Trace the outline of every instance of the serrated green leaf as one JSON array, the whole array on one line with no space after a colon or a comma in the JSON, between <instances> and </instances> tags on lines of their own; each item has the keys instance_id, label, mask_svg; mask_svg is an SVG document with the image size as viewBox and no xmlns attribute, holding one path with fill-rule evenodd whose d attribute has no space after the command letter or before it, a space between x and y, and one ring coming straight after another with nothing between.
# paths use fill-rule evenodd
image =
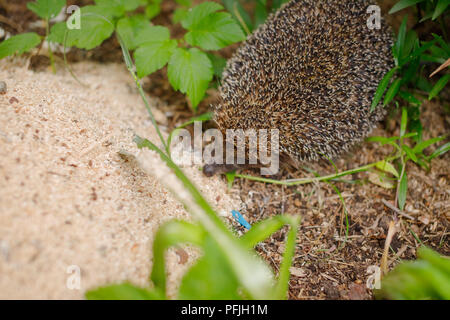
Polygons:
<instances>
[{"instance_id":1,"label":"serrated green leaf","mask_svg":"<svg viewBox=\"0 0 450 320\"><path fill-rule=\"evenodd\" d=\"M69 30L65 22L58 23L53 26L50 33L49 40L58 43L63 44L65 35L67 31L66 46L75 46L82 49L90 50L100 45L105 40L111 36L114 31L113 17L111 12L106 10L104 7L96 6L88 6L81 8L81 28Z\"/></svg>"},{"instance_id":2,"label":"serrated green leaf","mask_svg":"<svg viewBox=\"0 0 450 320\"><path fill-rule=\"evenodd\" d=\"M223 8L224 7L217 3L213 2L205 2L189 10L188 15L182 22L182 26L186 29L188 30L197 23L213 13L223 9Z\"/></svg>"},{"instance_id":3,"label":"serrated green leaf","mask_svg":"<svg viewBox=\"0 0 450 320\"><path fill-rule=\"evenodd\" d=\"M403 174L400 181L397 192L398 201L398 205L400 210L403 210L406 202L408 186L408 182L406 170L403 170Z\"/></svg>"},{"instance_id":4,"label":"serrated green leaf","mask_svg":"<svg viewBox=\"0 0 450 320\"><path fill-rule=\"evenodd\" d=\"M138 34L143 30L150 27L148 20L142 15L137 15L130 17L126 17L119 20L116 27L116 31L119 33L128 49L129 50L133 50L138 46L137 38Z\"/></svg>"},{"instance_id":5,"label":"serrated green leaf","mask_svg":"<svg viewBox=\"0 0 450 320\"><path fill-rule=\"evenodd\" d=\"M425 1L423 0L401 0L394 5L389 12L389 14L392 14L399 11L416 4Z\"/></svg>"},{"instance_id":6,"label":"serrated green leaf","mask_svg":"<svg viewBox=\"0 0 450 320\"><path fill-rule=\"evenodd\" d=\"M450 74L446 74L438 80L438 81L431 90L429 95L428 99L431 100L437 96L439 95L439 94L445 87L449 81L450 79Z\"/></svg>"},{"instance_id":7,"label":"serrated green leaf","mask_svg":"<svg viewBox=\"0 0 450 320\"><path fill-rule=\"evenodd\" d=\"M177 48L169 61L168 72L169 81L175 90L179 90L183 93L187 94L192 104L192 107L195 109L204 96L209 83L213 77L213 69L210 61L206 54L195 48L188 49Z\"/></svg>"},{"instance_id":8,"label":"serrated green leaf","mask_svg":"<svg viewBox=\"0 0 450 320\"><path fill-rule=\"evenodd\" d=\"M27 4L27 8L34 12L40 17L44 19L49 20L54 17L58 15L66 4L66 0L38 0L34 2L28 2Z\"/></svg>"},{"instance_id":9,"label":"serrated green leaf","mask_svg":"<svg viewBox=\"0 0 450 320\"><path fill-rule=\"evenodd\" d=\"M35 47L41 42L41 38L38 34L31 32L33 33L26 33L18 35L11 37L4 41L0 42L0 59L16 54L21 54L29 51Z\"/></svg>"},{"instance_id":10,"label":"serrated green leaf","mask_svg":"<svg viewBox=\"0 0 450 320\"><path fill-rule=\"evenodd\" d=\"M386 89L391 79L394 75L397 70L397 68L393 68L388 72L386 74L381 81L377 89L371 105L371 111L375 110L381 100Z\"/></svg>"},{"instance_id":11,"label":"serrated green leaf","mask_svg":"<svg viewBox=\"0 0 450 320\"><path fill-rule=\"evenodd\" d=\"M206 2L197 6L187 13L186 17L182 22L182 26L190 31L185 36L186 41L193 46L199 46L206 50L218 50L236 42L244 40L245 36L238 24L233 19L229 13L221 12L215 12L224 8L216 3Z\"/></svg>"},{"instance_id":12,"label":"serrated green leaf","mask_svg":"<svg viewBox=\"0 0 450 320\"><path fill-rule=\"evenodd\" d=\"M138 77L142 78L164 67L168 63L171 56L177 47L177 43L176 40L166 39L168 40L162 41L148 42L138 47L134 54L137 70Z\"/></svg>"}]
</instances>

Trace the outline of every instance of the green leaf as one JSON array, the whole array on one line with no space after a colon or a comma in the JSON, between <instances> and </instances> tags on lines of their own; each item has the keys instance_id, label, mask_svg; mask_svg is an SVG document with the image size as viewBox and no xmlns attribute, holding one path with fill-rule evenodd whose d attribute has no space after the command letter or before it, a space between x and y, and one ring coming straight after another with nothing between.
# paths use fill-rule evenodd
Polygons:
<instances>
[{"instance_id":1,"label":"green leaf","mask_svg":"<svg viewBox=\"0 0 450 320\"><path fill-rule=\"evenodd\" d=\"M168 63L171 56L177 47L177 41L170 39L170 33L167 28L160 26L152 26L147 28L137 36L136 42L139 46L134 55L136 63L138 77L141 78L163 67Z\"/></svg>"},{"instance_id":2,"label":"green leaf","mask_svg":"<svg viewBox=\"0 0 450 320\"><path fill-rule=\"evenodd\" d=\"M133 11L138 8L141 4L141 0L95 0L95 2L98 6L102 6L103 7L108 8L109 11L113 11L114 12L114 16L119 17L123 16L128 11Z\"/></svg>"},{"instance_id":3,"label":"green leaf","mask_svg":"<svg viewBox=\"0 0 450 320\"><path fill-rule=\"evenodd\" d=\"M66 4L66 0L38 0L35 2L28 2L26 7L35 13L40 17L44 19L49 20L54 17L58 15Z\"/></svg>"},{"instance_id":4,"label":"green leaf","mask_svg":"<svg viewBox=\"0 0 450 320\"><path fill-rule=\"evenodd\" d=\"M400 210L403 210L406 202L408 186L408 182L406 170L403 170L403 174L400 181L397 192L398 200L398 205Z\"/></svg>"},{"instance_id":5,"label":"green leaf","mask_svg":"<svg viewBox=\"0 0 450 320\"><path fill-rule=\"evenodd\" d=\"M216 11L223 9L223 7L213 2L205 2L193 8L182 21L182 26L189 31L185 36L186 41L193 46L199 46L206 50L218 50L236 42L243 41L246 37L239 26L229 13Z\"/></svg>"},{"instance_id":6,"label":"green leaf","mask_svg":"<svg viewBox=\"0 0 450 320\"><path fill-rule=\"evenodd\" d=\"M145 13L145 14L148 19L152 19L158 15L159 15L160 11L161 11L160 2L161 1L151 1L146 8Z\"/></svg>"},{"instance_id":7,"label":"green leaf","mask_svg":"<svg viewBox=\"0 0 450 320\"><path fill-rule=\"evenodd\" d=\"M250 33L254 28L252 21L247 11L244 9L239 0L221 0L224 5L227 11L231 14L234 19L239 25L241 27L242 31Z\"/></svg>"},{"instance_id":8,"label":"green leaf","mask_svg":"<svg viewBox=\"0 0 450 320\"><path fill-rule=\"evenodd\" d=\"M111 36L114 31L114 28L112 12L108 11L106 7L94 6L86 6L81 8L81 28L69 30L65 22L58 23L53 26L50 33L49 40L58 43L63 44L65 36L67 33L66 46L75 46L82 49L90 50L100 45L105 40Z\"/></svg>"},{"instance_id":9,"label":"green leaf","mask_svg":"<svg viewBox=\"0 0 450 320\"><path fill-rule=\"evenodd\" d=\"M400 137L403 137L405 135L408 121L408 114L407 109L403 107L402 110L401 126L400 133Z\"/></svg>"},{"instance_id":10,"label":"green leaf","mask_svg":"<svg viewBox=\"0 0 450 320\"><path fill-rule=\"evenodd\" d=\"M256 1L255 14L255 19L254 17L255 23L254 22L255 28L265 22L268 16L268 11L267 13L266 5L265 1L258 0Z\"/></svg>"},{"instance_id":11,"label":"green leaf","mask_svg":"<svg viewBox=\"0 0 450 320\"><path fill-rule=\"evenodd\" d=\"M391 79L394 75L397 70L397 68L393 68L388 72L386 74L381 81L377 89L371 105L371 111L375 110L381 100L386 89Z\"/></svg>"},{"instance_id":12,"label":"green leaf","mask_svg":"<svg viewBox=\"0 0 450 320\"><path fill-rule=\"evenodd\" d=\"M273 274L262 260L253 253L249 252L231 233L209 204L193 184L186 176L180 168L176 166L170 158L150 141L136 137L135 140L139 148L148 148L158 153L161 158L175 174L183 184L185 188L191 195L201 210L189 210L193 215L194 219L198 221L208 234L213 235L216 242L245 292L252 298L257 299L268 299L274 297L274 281Z\"/></svg>"},{"instance_id":13,"label":"green leaf","mask_svg":"<svg viewBox=\"0 0 450 320\"><path fill-rule=\"evenodd\" d=\"M225 173L225 177L226 175L228 189L231 189L233 186L233 184L235 180L236 176L236 172L234 171L230 172Z\"/></svg>"},{"instance_id":14,"label":"green leaf","mask_svg":"<svg viewBox=\"0 0 450 320\"><path fill-rule=\"evenodd\" d=\"M157 230L153 244L153 265L151 274L151 278L156 288L162 292L165 296L166 288L165 254L167 249L176 245L189 243L194 245L201 246L204 244L206 234L200 226L183 221L174 220L164 224L164 225Z\"/></svg>"},{"instance_id":15,"label":"green leaf","mask_svg":"<svg viewBox=\"0 0 450 320\"><path fill-rule=\"evenodd\" d=\"M443 145L434 151L432 155L430 155L429 160L433 159L442 155L449 151L450 151L450 142Z\"/></svg>"},{"instance_id":16,"label":"green leaf","mask_svg":"<svg viewBox=\"0 0 450 320\"><path fill-rule=\"evenodd\" d=\"M172 18L172 22L175 24L179 23L186 18L187 14L188 14L188 10L184 8L177 8L174 12Z\"/></svg>"},{"instance_id":17,"label":"green leaf","mask_svg":"<svg viewBox=\"0 0 450 320\"><path fill-rule=\"evenodd\" d=\"M402 52L404 51L404 45L406 34L407 27L408 15L405 15L404 19L403 17L402 23L400 27L398 32L396 44L395 44L393 49L394 57L396 61L396 65L399 65L399 62L402 56Z\"/></svg>"},{"instance_id":18,"label":"green leaf","mask_svg":"<svg viewBox=\"0 0 450 320\"><path fill-rule=\"evenodd\" d=\"M450 74L446 74L438 80L438 81L434 86L430 92L429 97L428 99L431 100L435 97L439 95L439 94L442 90L446 86L450 79Z\"/></svg>"},{"instance_id":19,"label":"green leaf","mask_svg":"<svg viewBox=\"0 0 450 320\"><path fill-rule=\"evenodd\" d=\"M375 292L377 298L401 300L428 300L432 299L441 300L450 300L450 260L446 257L441 257L437 252L425 247L421 247L418 251L418 259L414 261L403 262L394 268L387 276L382 279L381 290Z\"/></svg>"},{"instance_id":20,"label":"green leaf","mask_svg":"<svg viewBox=\"0 0 450 320\"><path fill-rule=\"evenodd\" d=\"M21 54L29 51L38 45L42 41L39 35L33 32L31 33L26 33L18 35L11 37L4 41L0 42L0 59L16 54Z\"/></svg>"},{"instance_id":21,"label":"green leaf","mask_svg":"<svg viewBox=\"0 0 450 320\"><path fill-rule=\"evenodd\" d=\"M188 49L177 48L174 52L169 62L168 71L169 80L172 86L175 90L179 90L183 93L187 94L192 104L192 107L195 109L204 96L209 83L213 77L213 70L212 65L206 54L195 48Z\"/></svg>"},{"instance_id":22,"label":"green leaf","mask_svg":"<svg viewBox=\"0 0 450 320\"><path fill-rule=\"evenodd\" d=\"M243 298L238 294L239 283L229 266L228 262L223 255L217 245L211 237L207 237L203 248L204 252L204 256L198 260L196 264L189 270L183 278L180 287L178 299L183 300L239 300Z\"/></svg>"},{"instance_id":23,"label":"green leaf","mask_svg":"<svg viewBox=\"0 0 450 320\"><path fill-rule=\"evenodd\" d=\"M399 11L416 4L425 1L423 0L401 0L394 5L389 12L389 14L392 14Z\"/></svg>"},{"instance_id":24,"label":"green leaf","mask_svg":"<svg viewBox=\"0 0 450 320\"><path fill-rule=\"evenodd\" d=\"M398 178L399 177L399 173L398 172L392 164L384 160L377 163L376 164L376 168L382 171L387 172L392 174L396 177Z\"/></svg>"},{"instance_id":25,"label":"green leaf","mask_svg":"<svg viewBox=\"0 0 450 320\"><path fill-rule=\"evenodd\" d=\"M391 102L395 97L399 91L402 84L402 79L399 78L394 81L389 89L386 94L384 99L383 106L385 106Z\"/></svg>"},{"instance_id":26,"label":"green leaf","mask_svg":"<svg viewBox=\"0 0 450 320\"><path fill-rule=\"evenodd\" d=\"M406 145L402 145L402 149L404 150L406 154L410 159L416 163L418 163L418 159L417 157L411 148Z\"/></svg>"},{"instance_id":27,"label":"green leaf","mask_svg":"<svg viewBox=\"0 0 450 320\"><path fill-rule=\"evenodd\" d=\"M150 28L150 25L148 21L145 16L141 15L137 15L130 17L126 17L119 20L116 27L116 31L120 34L128 50L134 50L138 45L137 41L137 37L139 33L148 28Z\"/></svg>"},{"instance_id":28,"label":"green leaf","mask_svg":"<svg viewBox=\"0 0 450 320\"><path fill-rule=\"evenodd\" d=\"M113 285L102 287L86 292L86 298L89 300L158 300L163 299L164 296L156 290L152 291L142 288L137 287L129 283L125 283L123 284Z\"/></svg>"},{"instance_id":29,"label":"green leaf","mask_svg":"<svg viewBox=\"0 0 450 320\"><path fill-rule=\"evenodd\" d=\"M437 4L434 12L432 18L432 20L436 20L447 8L450 5L450 1L448 0L439 0Z\"/></svg>"},{"instance_id":30,"label":"green leaf","mask_svg":"<svg viewBox=\"0 0 450 320\"><path fill-rule=\"evenodd\" d=\"M413 152L416 154L422 153L424 149L425 149L434 144L446 138L444 137L436 137L419 143L413 148Z\"/></svg>"},{"instance_id":31,"label":"green leaf","mask_svg":"<svg viewBox=\"0 0 450 320\"><path fill-rule=\"evenodd\" d=\"M226 59L216 55L209 53L207 53L208 57L210 60L212 64L214 71L214 75L219 78L221 78L223 70L225 69L227 60Z\"/></svg>"}]
</instances>

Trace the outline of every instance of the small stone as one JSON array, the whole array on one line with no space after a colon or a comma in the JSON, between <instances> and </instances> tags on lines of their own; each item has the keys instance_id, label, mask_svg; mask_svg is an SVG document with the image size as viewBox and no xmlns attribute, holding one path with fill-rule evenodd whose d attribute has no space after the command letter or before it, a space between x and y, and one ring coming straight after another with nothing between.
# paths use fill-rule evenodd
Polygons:
<instances>
[{"instance_id":1,"label":"small stone","mask_svg":"<svg viewBox=\"0 0 450 320\"><path fill-rule=\"evenodd\" d=\"M6 95L7 90L7 86L5 82L4 81L0 81L0 94L4 95L5 93Z\"/></svg>"},{"instance_id":2,"label":"small stone","mask_svg":"<svg viewBox=\"0 0 450 320\"><path fill-rule=\"evenodd\" d=\"M15 97L11 97L9 101L10 104L18 103L20 101Z\"/></svg>"}]
</instances>

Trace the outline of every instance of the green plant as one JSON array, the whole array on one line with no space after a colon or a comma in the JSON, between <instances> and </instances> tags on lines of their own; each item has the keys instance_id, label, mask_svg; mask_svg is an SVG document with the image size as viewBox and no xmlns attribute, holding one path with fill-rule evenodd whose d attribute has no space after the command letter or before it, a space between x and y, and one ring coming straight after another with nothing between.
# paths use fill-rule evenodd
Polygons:
<instances>
[{"instance_id":1,"label":"green plant","mask_svg":"<svg viewBox=\"0 0 450 320\"><path fill-rule=\"evenodd\" d=\"M265 0L245 1L247 3L251 2L254 3L254 9L252 13L250 10L245 10L242 4L243 1L237 0L221 0L226 9L231 13L233 17L240 25L243 30L248 34L252 33L260 24L264 23L270 13L275 11L281 7L281 5L289 1L290 0L277 0L269 1Z\"/></svg>"},{"instance_id":2,"label":"green plant","mask_svg":"<svg viewBox=\"0 0 450 320\"><path fill-rule=\"evenodd\" d=\"M237 239L221 220L191 181L185 176L183 172L171 159L167 148L168 144L160 134L161 142L166 149L163 151L150 141L137 137L135 140L139 148L147 148L157 153L163 161L172 171L190 195L179 199L193 216L196 222L172 221L165 224L158 230L153 243L153 263L149 288L140 288L127 283L107 286L86 292L87 299L166 299L165 251L170 247L185 243L196 245L202 249L203 255L187 273L183 278L178 295L179 299L285 299L287 295L290 268L295 250L296 236L300 218L289 216L279 216L257 223L241 238ZM269 268L252 249L255 245L286 224L290 226L284 254L277 281ZM125 44L119 35L119 41L122 47L128 69L135 80L153 123L159 133L159 129L141 87L132 61Z\"/></svg>"},{"instance_id":3,"label":"green plant","mask_svg":"<svg viewBox=\"0 0 450 320\"><path fill-rule=\"evenodd\" d=\"M293 186L318 182L338 182L340 178L356 173L371 170L378 175L382 186L391 187L391 184L383 183L386 181L395 181L397 185L397 193L396 198L400 209L403 210L405 203L408 189L406 167L407 162L410 160L427 170L432 159L441 156L450 150L450 143L447 143L437 148L434 152L429 155L424 154L425 149L445 139L445 136L433 138L425 141L411 142L415 144L411 148L407 142L407 138L413 138L418 134L415 132L407 133L408 119L408 113L406 108L403 108L400 135L388 138L375 136L365 139L369 142L376 142L394 147L394 154L383 160L369 164L353 169L324 176L319 176L315 173L316 176L312 178L295 179L284 181L252 176L233 173L228 174L229 183L236 178L240 178L267 183L289 186Z\"/></svg>"},{"instance_id":4,"label":"green plant","mask_svg":"<svg viewBox=\"0 0 450 320\"><path fill-rule=\"evenodd\" d=\"M180 21L183 27L187 32L182 39L172 39L168 28L161 26L150 25L147 20L154 15L147 12L147 16L137 14L129 16L127 12L136 10L143 1L135 1L115 0L116 6L106 5L104 0L97 0L95 6L88 6L81 8L81 30L69 30L65 23L56 24L51 31L51 40L56 42L89 50L99 45L116 30L121 36L127 47L131 50L135 50L134 55L138 77L142 78L168 65L167 71L169 80L173 88L187 95L194 111L204 97L207 89L214 75L219 76L221 71L217 64L223 65L223 60L207 51L219 50L235 42L244 40L245 36L230 14L222 11L223 7L217 3L205 2L187 11ZM148 11L160 2L152 1L147 8ZM186 5L190 2L181 2Z\"/></svg>"},{"instance_id":5,"label":"green plant","mask_svg":"<svg viewBox=\"0 0 450 320\"><path fill-rule=\"evenodd\" d=\"M174 15L174 23L179 22L187 32L182 39L171 39L169 28L153 25L148 21L159 14L161 0L95 0L95 5L88 5L75 12L74 16L79 18L79 28L70 26L65 22L57 23L50 28L49 20L62 10L66 0L38 0L34 3L29 3L28 7L45 20L47 32L45 39L49 42L59 43L65 46L89 50L99 46L116 31L122 38L128 48L134 52L138 77L142 78L168 65L167 70L169 81L174 89L186 94L194 111L203 98L214 76L220 77L226 60L210 52L224 48L233 43L244 40L245 36L239 25L221 5L213 2L205 2L189 10L190 0L176 0L180 6ZM21 54L31 50L41 42L41 38L35 33L28 33L12 37L0 44L0 59L13 54ZM136 13L140 7L145 7L145 14ZM52 67L54 71L53 53L49 50Z\"/></svg>"},{"instance_id":6,"label":"green plant","mask_svg":"<svg viewBox=\"0 0 450 320\"><path fill-rule=\"evenodd\" d=\"M393 48L393 54L395 65L384 77L381 81L375 94L372 104L372 111L381 101L384 107L395 100L406 106L410 115L409 130L417 133L415 140L419 142L422 138L422 125L420 119L420 108L426 96L430 100L438 96L450 79L450 74L445 74L433 85L425 74L425 63L435 63L442 66L450 57L450 46L447 39L444 16L450 11L448 6L450 2L446 0L433 1L427 0L401 0L391 9L390 14L395 13L403 9L416 5L418 14L418 24L431 20L440 20L443 37L432 33L432 38L425 41L421 40L414 29L407 30L408 15L404 16L402 23L399 29L396 42ZM426 13L423 17L422 12Z\"/></svg>"},{"instance_id":7,"label":"green plant","mask_svg":"<svg viewBox=\"0 0 450 320\"><path fill-rule=\"evenodd\" d=\"M60 13L66 2L65 0L37 0L34 2L28 2L27 7L45 21L46 31L46 36L42 39L37 33L31 32L14 36L1 43L0 44L0 59L3 59L4 57L16 54L21 54L29 51L41 43L46 40L48 43L48 51L53 72L55 72L54 60L49 41L50 19L53 18Z\"/></svg>"},{"instance_id":8,"label":"green plant","mask_svg":"<svg viewBox=\"0 0 450 320\"><path fill-rule=\"evenodd\" d=\"M384 277L382 281L380 290L375 290L375 296L382 299L403 300L427 300L431 299L442 300L450 300L450 260L446 257L442 257L437 253L430 249L422 246L418 251L418 260L411 262L404 262L400 264Z\"/></svg>"}]
</instances>

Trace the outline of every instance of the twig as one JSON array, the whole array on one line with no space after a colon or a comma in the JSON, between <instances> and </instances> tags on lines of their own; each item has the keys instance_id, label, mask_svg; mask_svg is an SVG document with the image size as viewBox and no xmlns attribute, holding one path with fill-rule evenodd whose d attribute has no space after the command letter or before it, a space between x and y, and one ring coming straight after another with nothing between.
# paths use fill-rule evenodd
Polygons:
<instances>
[{"instance_id":1,"label":"twig","mask_svg":"<svg viewBox=\"0 0 450 320\"><path fill-rule=\"evenodd\" d=\"M407 214L401 210L397 208L384 199L382 199L383 204L385 205L392 210L398 214L411 220L416 220L415 218L410 215Z\"/></svg>"},{"instance_id":2,"label":"twig","mask_svg":"<svg viewBox=\"0 0 450 320\"><path fill-rule=\"evenodd\" d=\"M390 245L394 236L396 232L396 229L394 221L391 221L389 225L388 233L386 239L383 254L381 261L380 267L383 275L387 274L388 270L388 257Z\"/></svg>"},{"instance_id":3,"label":"twig","mask_svg":"<svg viewBox=\"0 0 450 320\"><path fill-rule=\"evenodd\" d=\"M441 71L445 69L445 68L450 66L450 58L445 62L430 75L430 79L432 77Z\"/></svg>"}]
</instances>

